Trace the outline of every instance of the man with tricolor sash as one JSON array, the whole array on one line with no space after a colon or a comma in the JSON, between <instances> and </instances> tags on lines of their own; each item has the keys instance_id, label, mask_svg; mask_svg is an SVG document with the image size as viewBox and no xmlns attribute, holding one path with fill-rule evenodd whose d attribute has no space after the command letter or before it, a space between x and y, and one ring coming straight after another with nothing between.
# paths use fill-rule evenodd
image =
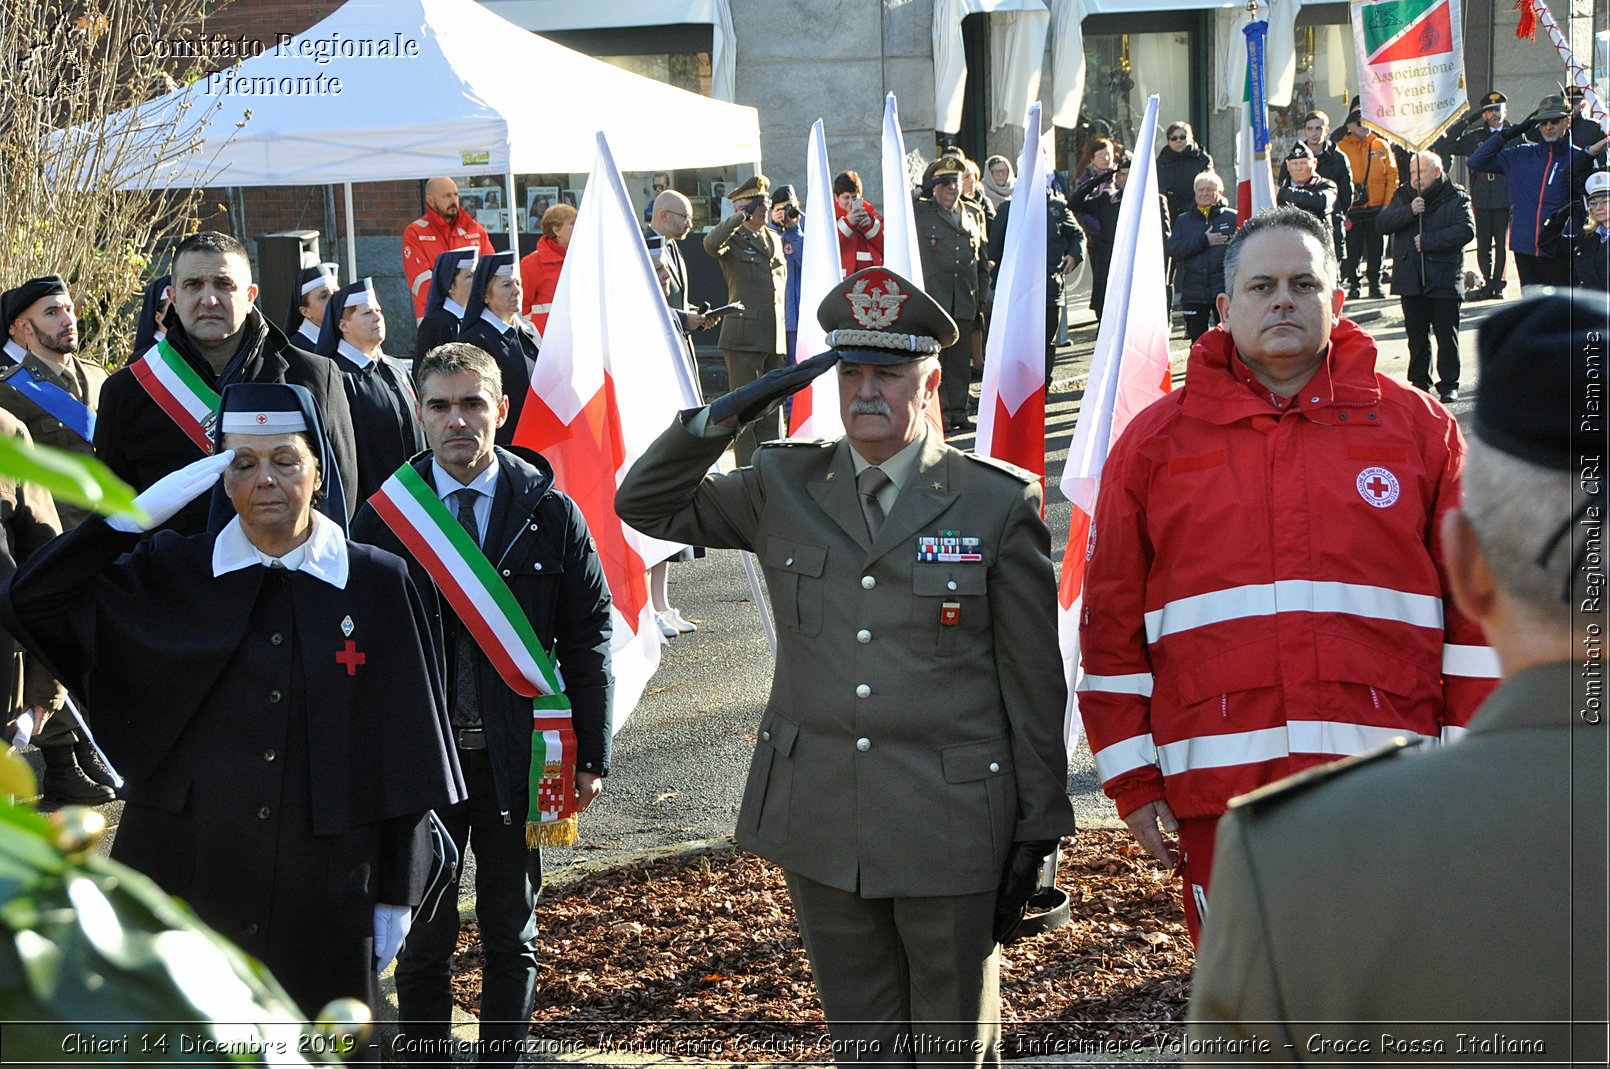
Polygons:
<instances>
[{"instance_id":1,"label":"man with tricolor sash","mask_svg":"<svg viewBox=\"0 0 1610 1069\"><path fill-rule=\"evenodd\" d=\"M422 592L434 589L434 626L447 681L450 715L469 798L439 814L459 847L476 853L477 916L486 957L480 1009L481 1064L514 1064L533 1009L537 946L536 901L541 884L541 846L574 842L578 816L601 791L610 751L610 595L582 512L555 487L551 465L535 452L493 444L509 408L498 364L485 350L456 341L431 350L418 365L419 417L430 452L398 469L362 509L353 526L354 536L407 559ZM446 1059L452 1003L449 962L456 945L459 915L445 909L413 929L397 970L401 1057L415 1065Z\"/></svg>"},{"instance_id":2,"label":"man with tricolor sash","mask_svg":"<svg viewBox=\"0 0 1610 1069\"><path fill-rule=\"evenodd\" d=\"M7 293L0 308L0 333L25 351L19 362L0 373L0 407L22 422L33 442L81 455L91 455L97 405L107 372L76 357L79 339L74 302L63 279L53 275L31 279ZM90 741L74 710L63 709L45 719L33 739L47 765L40 786L44 804L99 804L114 800L120 780ZM63 500L55 504L62 531L73 530L92 513L88 510ZM31 690L47 685L47 680L29 678L26 683ZM42 674L32 658L25 667L30 676Z\"/></svg>"},{"instance_id":3,"label":"man with tricolor sash","mask_svg":"<svg viewBox=\"0 0 1610 1069\"><path fill-rule=\"evenodd\" d=\"M245 246L229 235L205 230L182 241L175 251L172 269L172 305L165 320L166 335L109 378L103 390L94 435L95 453L113 472L139 490L211 452L211 433L222 388L235 382L284 382L305 387L313 396L334 449L337 470L325 473L326 490L343 494L349 514L357 502L356 448L350 411L337 366L298 347L253 306L258 294ZM205 531L209 504L203 496L174 515L166 526L188 535Z\"/></svg>"}]
</instances>

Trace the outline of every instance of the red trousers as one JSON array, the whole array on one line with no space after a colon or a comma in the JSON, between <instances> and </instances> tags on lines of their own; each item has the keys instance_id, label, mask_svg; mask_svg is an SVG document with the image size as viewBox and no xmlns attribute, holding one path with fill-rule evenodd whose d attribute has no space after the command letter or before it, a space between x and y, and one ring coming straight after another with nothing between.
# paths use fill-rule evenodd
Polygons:
<instances>
[{"instance_id":1,"label":"red trousers","mask_svg":"<svg viewBox=\"0 0 1610 1069\"><path fill-rule=\"evenodd\" d=\"M1188 932L1194 947L1199 946L1202 922L1207 912L1207 895L1213 861L1215 836L1218 817L1198 817L1178 820L1180 857L1178 869L1183 881L1182 893Z\"/></svg>"}]
</instances>

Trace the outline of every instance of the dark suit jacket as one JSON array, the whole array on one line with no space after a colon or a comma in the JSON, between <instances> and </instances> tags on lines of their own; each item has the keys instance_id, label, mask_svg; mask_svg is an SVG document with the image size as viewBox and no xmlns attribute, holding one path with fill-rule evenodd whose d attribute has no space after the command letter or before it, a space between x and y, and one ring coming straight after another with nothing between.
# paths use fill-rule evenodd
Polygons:
<instances>
[{"instance_id":1,"label":"dark suit jacket","mask_svg":"<svg viewBox=\"0 0 1610 1069\"><path fill-rule=\"evenodd\" d=\"M540 455L525 449L498 449L500 478L482 547L485 554L504 578L543 646L556 661L571 702L579 771L608 774L613 680L610 668L611 604L603 570L581 512L570 498L553 487L552 469ZM531 745L532 702L507 688L487 663L482 665L478 698L501 809L515 821L525 820ZM452 666L457 642L474 640L462 632L458 617L441 597L429 575L374 510L366 503L352 524L352 537L403 556L428 604L442 665ZM427 452L413 462L428 484L433 484L431 458ZM450 669L446 674L450 709L456 680Z\"/></svg>"},{"instance_id":2,"label":"dark suit jacket","mask_svg":"<svg viewBox=\"0 0 1610 1069\"><path fill-rule=\"evenodd\" d=\"M1194 1041L1269 1039L1270 1052L1230 1051L1214 1061L1394 1061L1381 1036L1445 1044L1443 1054L1421 1047L1425 1060L1494 1062L1490 1054L1459 1059L1457 1033L1543 1041L1545 1048L1511 1058L1511 1063L1605 1064L1603 1015L1606 995L1606 764L1604 724L1582 721L1581 665L1559 661L1508 678L1473 717L1468 736L1451 746L1405 750L1376 760L1362 758L1302 774L1236 802L1219 825L1210 905L1194 980L1189 1037ZM1598 1020L1595 1045L1569 1050L1567 1020ZM1313 1038L1369 1044L1347 1053L1314 1045Z\"/></svg>"},{"instance_id":3,"label":"dark suit jacket","mask_svg":"<svg viewBox=\"0 0 1610 1069\"><path fill-rule=\"evenodd\" d=\"M779 634L776 666L738 821L738 844L813 880L866 897L968 895L996 889L1011 842L1056 839L1073 831L1062 730L1066 696L1056 635L1054 582L1037 480L956 450L931 433L875 542L870 540L857 497L849 446L844 442L767 443L756 450L752 466L708 478L705 473L730 439L695 437L678 422L659 438L629 472L615 499L620 517L642 532L683 542L751 550L761 557ZM981 562L917 562L917 538L946 530L981 539Z\"/></svg>"}]
</instances>

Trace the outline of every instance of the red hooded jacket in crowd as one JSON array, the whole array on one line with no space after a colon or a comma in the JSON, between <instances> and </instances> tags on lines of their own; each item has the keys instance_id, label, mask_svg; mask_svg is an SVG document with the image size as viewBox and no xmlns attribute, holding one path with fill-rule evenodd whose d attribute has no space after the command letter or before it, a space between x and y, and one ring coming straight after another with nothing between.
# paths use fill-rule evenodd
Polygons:
<instances>
[{"instance_id":1,"label":"red hooded jacket in crowd","mask_svg":"<svg viewBox=\"0 0 1610 1069\"><path fill-rule=\"evenodd\" d=\"M1123 816L1162 798L1180 819L1221 815L1229 799L1302 769L1373 748L1398 735L1452 741L1496 683L1498 665L1479 628L1454 607L1444 570L1437 524L1458 502L1465 443L1453 415L1426 395L1377 373L1375 341L1344 318L1333 328L1328 359L1295 397L1275 399L1239 358L1226 329L1209 330L1190 351L1185 388L1151 404L1122 434L1104 468L1084 589L1079 706L1103 788Z\"/></svg>"},{"instance_id":2,"label":"red hooded jacket in crowd","mask_svg":"<svg viewBox=\"0 0 1610 1069\"><path fill-rule=\"evenodd\" d=\"M526 315L539 334L545 334L547 322L568 247L545 236L538 239L535 249L520 260L520 274L522 286L522 315Z\"/></svg>"},{"instance_id":3,"label":"red hooded jacket in crowd","mask_svg":"<svg viewBox=\"0 0 1610 1069\"><path fill-rule=\"evenodd\" d=\"M882 218L868 201L860 201L870 220L868 224L859 226L850 220L846 211L835 199L834 205L842 268L844 277L868 267L882 265L884 257L884 228Z\"/></svg>"}]
</instances>

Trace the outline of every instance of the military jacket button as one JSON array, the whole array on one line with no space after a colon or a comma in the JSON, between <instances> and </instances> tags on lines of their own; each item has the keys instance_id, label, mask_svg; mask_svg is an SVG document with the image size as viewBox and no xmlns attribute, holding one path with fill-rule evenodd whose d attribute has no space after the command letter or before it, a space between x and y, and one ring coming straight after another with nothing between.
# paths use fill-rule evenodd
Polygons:
<instances>
[{"instance_id":1,"label":"military jacket button","mask_svg":"<svg viewBox=\"0 0 1610 1069\"><path fill-rule=\"evenodd\" d=\"M856 740L856 747L858 751L864 752L870 750L871 746L870 739L863 737Z\"/></svg>"},{"instance_id":2,"label":"military jacket button","mask_svg":"<svg viewBox=\"0 0 1610 1069\"><path fill-rule=\"evenodd\" d=\"M862 644L870 643L872 639L872 634L869 630L863 629L858 631L856 637L858 642Z\"/></svg>"},{"instance_id":3,"label":"military jacket button","mask_svg":"<svg viewBox=\"0 0 1610 1069\"><path fill-rule=\"evenodd\" d=\"M861 584L863 588L869 590L874 589L876 585L876 581L875 577L869 575L862 577Z\"/></svg>"},{"instance_id":4,"label":"military jacket button","mask_svg":"<svg viewBox=\"0 0 1610 1069\"><path fill-rule=\"evenodd\" d=\"M989 766L989 771L992 773L996 773L1000 771L1000 767L998 763L992 761Z\"/></svg>"},{"instance_id":5,"label":"military jacket button","mask_svg":"<svg viewBox=\"0 0 1610 1069\"><path fill-rule=\"evenodd\" d=\"M282 698L281 692L277 690L272 690L268 696L268 700L272 703L276 704L280 702Z\"/></svg>"},{"instance_id":6,"label":"military jacket button","mask_svg":"<svg viewBox=\"0 0 1610 1069\"><path fill-rule=\"evenodd\" d=\"M273 762L277 757L276 751L272 749L266 749L262 755L265 762Z\"/></svg>"},{"instance_id":7,"label":"military jacket button","mask_svg":"<svg viewBox=\"0 0 1610 1069\"><path fill-rule=\"evenodd\" d=\"M264 806L259 809L257 814L260 820L268 820L271 815L271 811L270 807Z\"/></svg>"},{"instance_id":8,"label":"military jacket button","mask_svg":"<svg viewBox=\"0 0 1610 1069\"><path fill-rule=\"evenodd\" d=\"M870 696L872 691L869 685L863 683L856 687L856 693L859 698L866 698Z\"/></svg>"}]
</instances>

